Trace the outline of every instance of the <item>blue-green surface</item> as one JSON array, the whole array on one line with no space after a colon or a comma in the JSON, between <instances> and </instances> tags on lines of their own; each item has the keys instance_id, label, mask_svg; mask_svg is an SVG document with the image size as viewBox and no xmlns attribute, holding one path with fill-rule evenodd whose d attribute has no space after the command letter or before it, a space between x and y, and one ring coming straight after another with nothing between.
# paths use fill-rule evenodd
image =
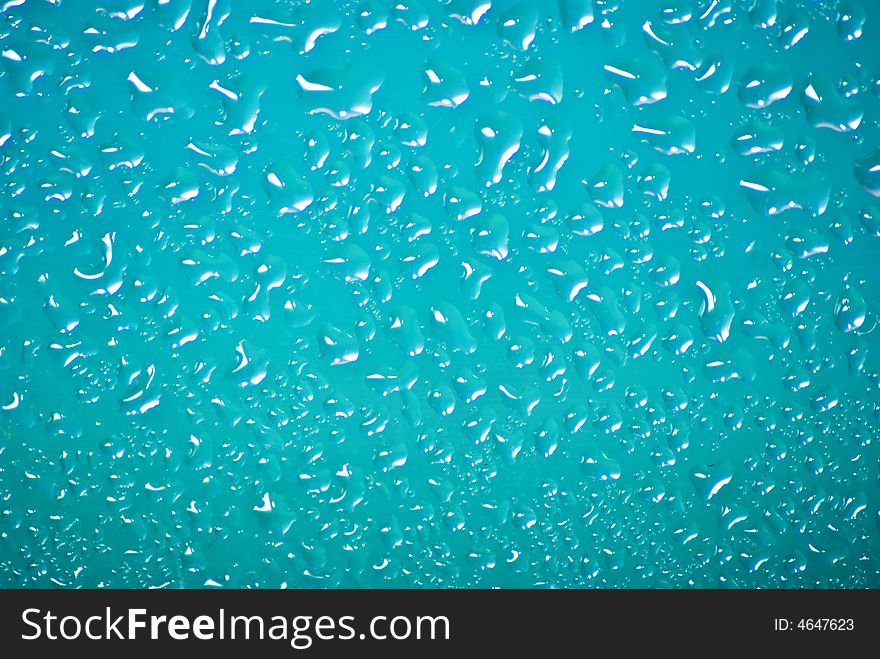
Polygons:
<instances>
[{"instance_id":1,"label":"blue-green surface","mask_svg":"<svg viewBox=\"0 0 880 659\"><path fill-rule=\"evenodd\" d=\"M0 13L0 585L15 587L623 587L880 587L880 317L880 4L797 0L605 0L288 2L215 0L4 0Z\"/></svg>"}]
</instances>

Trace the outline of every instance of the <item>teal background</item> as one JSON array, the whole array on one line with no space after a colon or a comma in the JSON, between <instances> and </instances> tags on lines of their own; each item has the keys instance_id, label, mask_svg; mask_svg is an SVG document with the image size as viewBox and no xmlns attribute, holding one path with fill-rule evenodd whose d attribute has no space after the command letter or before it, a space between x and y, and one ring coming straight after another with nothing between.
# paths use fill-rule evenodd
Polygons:
<instances>
[{"instance_id":1,"label":"teal background","mask_svg":"<svg viewBox=\"0 0 880 659\"><path fill-rule=\"evenodd\" d=\"M7 587L880 587L878 248L880 237L880 18L876 2L626 0L295 2L27 0L0 4L0 585Z\"/></svg>"}]
</instances>

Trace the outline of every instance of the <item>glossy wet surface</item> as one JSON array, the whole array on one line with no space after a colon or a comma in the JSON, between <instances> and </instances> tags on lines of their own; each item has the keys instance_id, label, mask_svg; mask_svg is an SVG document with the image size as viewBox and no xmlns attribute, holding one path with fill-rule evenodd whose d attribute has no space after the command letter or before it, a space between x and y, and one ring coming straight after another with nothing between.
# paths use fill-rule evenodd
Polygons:
<instances>
[{"instance_id":1,"label":"glossy wet surface","mask_svg":"<svg viewBox=\"0 0 880 659\"><path fill-rule=\"evenodd\" d=\"M878 251L880 247L880 13L872 2L486 0L277 3L194 0L63 2L8 0L0 12L0 586L87 587L579 586L880 587Z\"/></svg>"}]
</instances>

